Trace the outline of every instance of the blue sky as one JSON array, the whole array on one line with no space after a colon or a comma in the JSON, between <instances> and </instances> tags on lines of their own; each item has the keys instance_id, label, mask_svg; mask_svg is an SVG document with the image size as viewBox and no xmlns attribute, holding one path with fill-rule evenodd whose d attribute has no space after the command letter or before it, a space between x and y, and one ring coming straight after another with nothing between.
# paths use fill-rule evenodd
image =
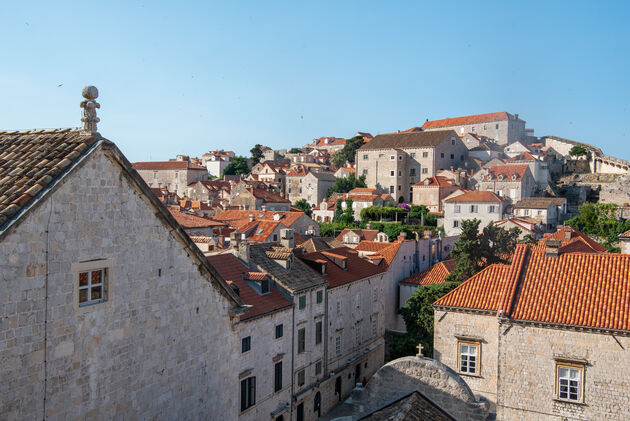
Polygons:
<instances>
[{"instance_id":1,"label":"blue sky","mask_svg":"<svg viewBox=\"0 0 630 421\"><path fill-rule=\"evenodd\" d=\"M517 113L540 135L556 135L595 144L609 154L629 159L630 47L630 3L562 1L396 2L345 1L325 2L187 2L113 1L103 2L24 1L3 3L0 30L2 61L0 68L0 130L80 126L80 87L94 83L100 90L99 132L117 144L131 161L168 159L180 153L198 156L210 149L223 148L246 154L255 142L274 147L300 146L319 136L350 137L357 131L385 132L417 126L426 120L497 111Z\"/></svg>"}]
</instances>

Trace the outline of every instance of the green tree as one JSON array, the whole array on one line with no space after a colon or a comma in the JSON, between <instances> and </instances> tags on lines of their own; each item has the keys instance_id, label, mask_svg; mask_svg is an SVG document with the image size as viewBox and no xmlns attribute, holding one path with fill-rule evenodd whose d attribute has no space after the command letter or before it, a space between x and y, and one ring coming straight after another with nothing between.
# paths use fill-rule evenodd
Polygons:
<instances>
[{"instance_id":1,"label":"green tree","mask_svg":"<svg viewBox=\"0 0 630 421\"><path fill-rule=\"evenodd\" d=\"M299 199L299 200L295 202L294 206L299 209L303 211L306 215L310 217L312 213L312 208L310 204L304 199Z\"/></svg>"},{"instance_id":2,"label":"green tree","mask_svg":"<svg viewBox=\"0 0 630 421\"><path fill-rule=\"evenodd\" d=\"M620 234L630 229L630 220L625 220L617 216L618 210L618 206L614 204L589 203L585 203L579 206L579 215L564 222L587 235L593 237L607 247L610 252L619 252L620 250L616 245Z\"/></svg>"},{"instance_id":3,"label":"green tree","mask_svg":"<svg viewBox=\"0 0 630 421\"><path fill-rule=\"evenodd\" d=\"M335 183L327 192L327 196L329 196L333 193L346 193L355 188L366 187L365 179L365 175L363 175L358 178L357 179L353 173L347 177L343 178L335 178Z\"/></svg>"},{"instance_id":4,"label":"green tree","mask_svg":"<svg viewBox=\"0 0 630 421\"><path fill-rule=\"evenodd\" d=\"M232 158L231 162L225 167L222 175L236 175L245 174L249 173L249 167L246 158L241 156L237 156Z\"/></svg>"},{"instance_id":5,"label":"green tree","mask_svg":"<svg viewBox=\"0 0 630 421\"><path fill-rule=\"evenodd\" d=\"M334 212L333 222L338 222L340 221L343 214L343 210L342 205L343 201L342 199L338 199L336 203L335 214Z\"/></svg>"},{"instance_id":6,"label":"green tree","mask_svg":"<svg viewBox=\"0 0 630 421\"><path fill-rule=\"evenodd\" d=\"M452 282L460 282L474 275L489 265L496 263L507 263L509 258L515 247L521 231L517 227L506 230L496 226L491 222L479 233L480 220L474 219L462 221L462 231L459 238L456 242L451 256L458 261L455 268L445 279Z\"/></svg>"},{"instance_id":7,"label":"green tree","mask_svg":"<svg viewBox=\"0 0 630 421\"><path fill-rule=\"evenodd\" d=\"M262 146L263 145L257 144L250 150L251 155L252 165L255 165L259 163L263 157Z\"/></svg>"},{"instance_id":8,"label":"green tree","mask_svg":"<svg viewBox=\"0 0 630 421\"><path fill-rule=\"evenodd\" d=\"M588 152L584 147L577 145L575 145L570 149L569 154L572 156L578 156L576 157L582 156L586 156Z\"/></svg>"},{"instance_id":9,"label":"green tree","mask_svg":"<svg viewBox=\"0 0 630 421\"><path fill-rule=\"evenodd\" d=\"M418 343L422 343L424 350L424 355L432 356L433 352L434 314L432 304L438 299L445 295L460 284L456 282L447 282L443 283L420 286L408 300L405 306L399 309L407 328L407 333L398 338L393 348L392 356L415 355L417 351L416 347Z\"/></svg>"},{"instance_id":10,"label":"green tree","mask_svg":"<svg viewBox=\"0 0 630 421\"><path fill-rule=\"evenodd\" d=\"M351 198L345 199L346 208L344 209L339 221L348 225L354 224L355 219L354 218L354 213L352 205L353 205L353 200Z\"/></svg>"},{"instance_id":11,"label":"green tree","mask_svg":"<svg viewBox=\"0 0 630 421\"><path fill-rule=\"evenodd\" d=\"M352 138L347 140L345 144L343 149L337 151L332 155L331 159L331 163L337 167L342 167L347 162L354 163L356 150L361 147L365 143L362 136L356 136Z\"/></svg>"},{"instance_id":12,"label":"green tree","mask_svg":"<svg viewBox=\"0 0 630 421\"><path fill-rule=\"evenodd\" d=\"M299 154L303 152L299 149L300 148L294 147L292 148L287 152L293 154Z\"/></svg>"}]
</instances>

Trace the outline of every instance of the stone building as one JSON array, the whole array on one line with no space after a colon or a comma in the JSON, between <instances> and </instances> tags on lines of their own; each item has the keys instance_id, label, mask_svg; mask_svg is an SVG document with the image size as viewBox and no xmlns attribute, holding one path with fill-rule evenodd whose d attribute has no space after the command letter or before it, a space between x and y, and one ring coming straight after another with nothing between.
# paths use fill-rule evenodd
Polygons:
<instances>
[{"instance_id":1,"label":"stone building","mask_svg":"<svg viewBox=\"0 0 630 421\"><path fill-rule=\"evenodd\" d=\"M366 183L369 188L376 188L382 193L388 193L399 203L412 201L412 186L422 179L436 175L437 170L462 167L468 155L468 150L454 131L450 130L440 130L438 131L419 131L379 135L357 150L355 162L357 176L366 175Z\"/></svg>"},{"instance_id":2,"label":"stone building","mask_svg":"<svg viewBox=\"0 0 630 421\"><path fill-rule=\"evenodd\" d=\"M322 399L323 391L320 386L321 382L328 378L325 357L325 332L328 326L327 309L325 299L327 282L307 265L294 255L294 242L292 230L284 229L280 243L269 243L257 244L241 243L238 247L240 260L251 270L266 273L273 284L292 304L291 322L284 330L284 335L288 335L292 342L292 351L282 359L287 361L287 370L290 374L291 398L288 403L291 415L282 418L308 420L315 419L317 413L312 410L318 405L320 412L325 412Z\"/></svg>"},{"instance_id":3,"label":"stone building","mask_svg":"<svg viewBox=\"0 0 630 421\"><path fill-rule=\"evenodd\" d=\"M12 420L35 419L59 420L105 418L114 419L237 418L239 389L237 371L238 337L231 326L245 310L242 301L209 263L115 145L96 132L96 87L84 88L85 129L41 130L22 132L0 132L0 303L2 310L0 321L0 419Z\"/></svg>"},{"instance_id":4,"label":"stone building","mask_svg":"<svg viewBox=\"0 0 630 421\"><path fill-rule=\"evenodd\" d=\"M547 156L543 157L541 156L542 159L538 159L528 152L524 152L506 160L505 159L505 164L510 165L516 165L527 164L534 179L538 191L544 192L547 188L551 180L548 158Z\"/></svg>"},{"instance_id":5,"label":"stone building","mask_svg":"<svg viewBox=\"0 0 630 421\"><path fill-rule=\"evenodd\" d=\"M462 223L465 220L477 219L481 221L480 227L484 227L490 222L495 222L503 219L505 203L501 198L491 191L482 191L459 190L444 200L444 225L446 236L460 235L461 231Z\"/></svg>"},{"instance_id":6,"label":"stone building","mask_svg":"<svg viewBox=\"0 0 630 421\"><path fill-rule=\"evenodd\" d=\"M205 165L209 175L215 177L221 177L225 168L230 164L232 159L235 155L233 151L215 150L217 151L210 151L202 155L202 164Z\"/></svg>"},{"instance_id":7,"label":"stone building","mask_svg":"<svg viewBox=\"0 0 630 421\"><path fill-rule=\"evenodd\" d=\"M469 133L486 137L492 139L501 145L509 144L517 141L526 140L527 136L525 126L525 121L519 118L519 114L512 114L505 112L494 112L496 113L481 114L462 117L449 118L440 120L426 121L421 128L426 131L441 130L454 130L458 135L462 136Z\"/></svg>"},{"instance_id":8,"label":"stone building","mask_svg":"<svg viewBox=\"0 0 630 421\"><path fill-rule=\"evenodd\" d=\"M230 205L234 207L241 207L246 210L263 210L263 208L275 211L290 211L290 204L289 200L282 197L276 193L267 189L252 187L241 190L230 201Z\"/></svg>"},{"instance_id":9,"label":"stone building","mask_svg":"<svg viewBox=\"0 0 630 421\"><path fill-rule=\"evenodd\" d=\"M237 293L244 303L250 307L248 312L240 317L235 327L240 337L240 346L232 352L238 355L239 367L231 376L238 377L241 386L239 420L264 420L290 419L290 408L292 384L292 364L293 320L294 309L292 304L281 292L266 273L251 270L233 254L227 253L208 257L209 261Z\"/></svg>"},{"instance_id":10,"label":"stone building","mask_svg":"<svg viewBox=\"0 0 630 421\"><path fill-rule=\"evenodd\" d=\"M498 420L547 420L568 419L585 420L596 419L625 420L630 417L630 386L627 381L630 376L630 367L627 363L630 343L630 323L624 310L630 306L630 256L621 254L572 252L572 248L550 238L542 249L519 244L509 265L494 264L466 281L457 288L435 302L434 358L451 367L463 377L474 392L487 398Z\"/></svg>"},{"instance_id":11,"label":"stone building","mask_svg":"<svg viewBox=\"0 0 630 421\"><path fill-rule=\"evenodd\" d=\"M304 199L312 206L316 206L325 198L328 191L335 183L335 177L333 173L324 171L316 172L305 171L302 167L290 171L287 175L287 197L292 203Z\"/></svg>"},{"instance_id":12,"label":"stone building","mask_svg":"<svg viewBox=\"0 0 630 421\"><path fill-rule=\"evenodd\" d=\"M514 216L527 217L531 217L539 222L546 232L555 231L557 226L563 222L566 215L567 207L567 202L566 198L540 197L532 197L522 199L514 204L513 209Z\"/></svg>"},{"instance_id":13,"label":"stone building","mask_svg":"<svg viewBox=\"0 0 630 421\"><path fill-rule=\"evenodd\" d=\"M527 164L506 164L502 165L495 165L481 170L473 176L477 181L477 190L494 192L500 197L510 202L514 203L524 198L534 196L537 187L535 181Z\"/></svg>"},{"instance_id":14,"label":"stone building","mask_svg":"<svg viewBox=\"0 0 630 421\"><path fill-rule=\"evenodd\" d=\"M320 369L321 415L324 414L348 396L357 382L367 381L382 365L384 360L384 298L389 280L384 268L361 259L356 251L345 247L341 247L324 251L309 253L300 256L300 260L309 266L327 282L326 299L326 323L324 327L323 337L326 342L326 356ZM309 412L318 405L309 401L307 407ZM305 419L318 419L318 411L314 417ZM317 365L314 371L317 375Z\"/></svg>"},{"instance_id":15,"label":"stone building","mask_svg":"<svg viewBox=\"0 0 630 421\"><path fill-rule=\"evenodd\" d=\"M344 210L346 209L348 205L346 199L352 199L352 207L355 220L361 220L361 211L365 208L373 206L385 206L393 204L394 201L391 195L386 193L380 194L376 188L354 188L347 193L339 195L339 197L342 201L341 205Z\"/></svg>"},{"instance_id":16,"label":"stone building","mask_svg":"<svg viewBox=\"0 0 630 421\"><path fill-rule=\"evenodd\" d=\"M227 210L219 213L212 218L213 220L227 224L234 228L239 228L254 221L265 221L270 222L279 221L284 227L293 229L295 233L303 235L319 236L319 225L305 213L300 211L270 211L266 209L262 211L240 210Z\"/></svg>"},{"instance_id":17,"label":"stone building","mask_svg":"<svg viewBox=\"0 0 630 421\"><path fill-rule=\"evenodd\" d=\"M224 200L230 199L231 185L229 182L220 180L204 180L202 181L198 181L189 185L186 192L186 196L191 200L202 201L208 203L218 203Z\"/></svg>"},{"instance_id":18,"label":"stone building","mask_svg":"<svg viewBox=\"0 0 630 421\"><path fill-rule=\"evenodd\" d=\"M192 183L202 180L206 180L208 176L208 172L206 168L202 166L194 164L187 160L180 161L137 162L132 164L133 167L148 185L153 188L158 188L165 187L170 191L174 192L181 197L185 196L187 187Z\"/></svg>"},{"instance_id":19,"label":"stone building","mask_svg":"<svg viewBox=\"0 0 630 421\"><path fill-rule=\"evenodd\" d=\"M318 222L331 222L333 219L335 214L337 203L336 201L331 201L323 200L319 205L319 207L314 208L312 212L312 218Z\"/></svg>"},{"instance_id":20,"label":"stone building","mask_svg":"<svg viewBox=\"0 0 630 421\"><path fill-rule=\"evenodd\" d=\"M413 185L413 198L412 205L423 205L427 207L430 212L442 212L442 200L460 188L458 187L454 179L441 176L436 176L432 177L429 177Z\"/></svg>"}]
</instances>

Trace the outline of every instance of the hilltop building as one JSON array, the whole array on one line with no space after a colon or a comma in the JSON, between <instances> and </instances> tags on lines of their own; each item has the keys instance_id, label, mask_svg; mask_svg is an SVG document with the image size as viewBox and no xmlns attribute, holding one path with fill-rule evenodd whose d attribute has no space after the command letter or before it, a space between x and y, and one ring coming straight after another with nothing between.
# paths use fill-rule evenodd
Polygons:
<instances>
[{"instance_id":1,"label":"hilltop building","mask_svg":"<svg viewBox=\"0 0 630 421\"><path fill-rule=\"evenodd\" d=\"M463 136L467 133L471 133L475 135L480 135L492 139L499 145L504 145L512 143L516 141L526 141L528 135L525 126L526 122L519 118L519 114L512 114L505 112L497 112L492 113L473 115L462 117L448 118L440 120L426 121L422 126L422 130L428 131L441 130L454 130L458 135Z\"/></svg>"}]
</instances>

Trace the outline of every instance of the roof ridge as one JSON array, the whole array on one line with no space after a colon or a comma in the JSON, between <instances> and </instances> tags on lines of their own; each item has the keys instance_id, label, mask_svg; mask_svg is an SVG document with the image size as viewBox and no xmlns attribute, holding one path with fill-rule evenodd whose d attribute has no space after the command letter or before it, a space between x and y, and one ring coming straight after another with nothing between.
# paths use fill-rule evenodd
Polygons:
<instances>
[{"instance_id":1,"label":"roof ridge","mask_svg":"<svg viewBox=\"0 0 630 421\"><path fill-rule=\"evenodd\" d=\"M518 244L516 248L510 269L499 304L498 315L508 317L511 313L520 283L529 254L529 246L525 244Z\"/></svg>"}]
</instances>

